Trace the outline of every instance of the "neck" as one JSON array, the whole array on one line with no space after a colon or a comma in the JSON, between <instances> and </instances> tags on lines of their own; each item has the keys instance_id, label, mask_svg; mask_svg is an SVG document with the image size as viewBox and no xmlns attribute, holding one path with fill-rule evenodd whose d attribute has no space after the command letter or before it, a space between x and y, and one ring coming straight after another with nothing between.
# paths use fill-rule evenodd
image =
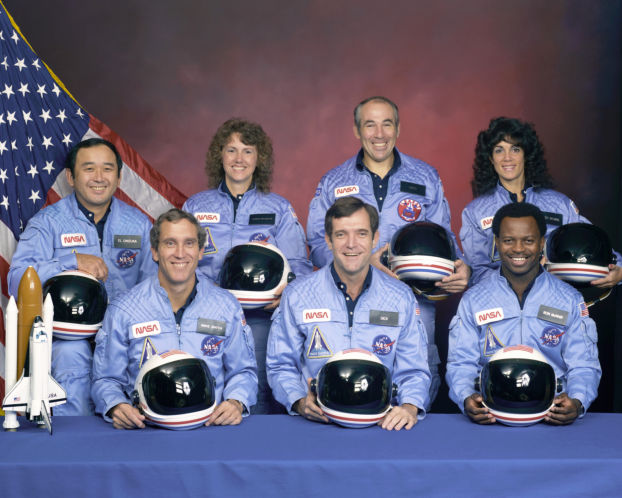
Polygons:
<instances>
[{"instance_id":1,"label":"neck","mask_svg":"<svg viewBox=\"0 0 622 498\"><path fill-rule=\"evenodd\" d=\"M534 269L523 275L516 275L509 272L504 268L502 267L503 274L510 284L512 288L517 295L520 301L522 301L523 295L526 289L537 276L539 271L539 266L536 266Z\"/></svg>"},{"instance_id":2,"label":"neck","mask_svg":"<svg viewBox=\"0 0 622 498\"><path fill-rule=\"evenodd\" d=\"M165 280L162 275L163 274L158 273L158 277L160 284L164 289L166 291L174 313L177 312L186 302L193 289L196 279L195 274L190 281L179 284L175 284Z\"/></svg>"},{"instance_id":3,"label":"neck","mask_svg":"<svg viewBox=\"0 0 622 498\"><path fill-rule=\"evenodd\" d=\"M227 187L232 194L236 196L241 195L248 191L252 182L252 178L247 182L241 183L233 182L226 178L225 181Z\"/></svg>"},{"instance_id":4,"label":"neck","mask_svg":"<svg viewBox=\"0 0 622 498\"><path fill-rule=\"evenodd\" d=\"M383 178L385 177L392 167L394 162L394 155L392 154L385 160L381 162L378 162L372 159L364 153L363 161L364 165L373 173Z\"/></svg>"},{"instance_id":5,"label":"neck","mask_svg":"<svg viewBox=\"0 0 622 498\"><path fill-rule=\"evenodd\" d=\"M352 300L356 300L360 294L361 294L367 272L369 269L368 267L367 270L355 275L345 274L338 269L336 267L335 269L340 279L346 286L348 294Z\"/></svg>"},{"instance_id":6,"label":"neck","mask_svg":"<svg viewBox=\"0 0 622 498\"><path fill-rule=\"evenodd\" d=\"M510 192L516 195L519 202L522 202L524 198L523 192L525 185L524 178L520 178L515 180L509 181L510 182L501 179L500 181L503 187Z\"/></svg>"}]
</instances>

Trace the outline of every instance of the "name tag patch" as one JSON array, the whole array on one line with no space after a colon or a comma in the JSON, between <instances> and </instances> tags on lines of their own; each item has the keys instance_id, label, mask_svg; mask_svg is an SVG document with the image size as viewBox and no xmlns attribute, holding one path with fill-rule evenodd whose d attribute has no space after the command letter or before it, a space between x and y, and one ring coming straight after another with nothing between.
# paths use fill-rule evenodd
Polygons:
<instances>
[{"instance_id":1,"label":"name tag patch","mask_svg":"<svg viewBox=\"0 0 622 498\"><path fill-rule=\"evenodd\" d=\"M63 247L84 246L87 244L86 237L84 233L75 233L71 234L61 234L61 243Z\"/></svg>"},{"instance_id":2,"label":"name tag patch","mask_svg":"<svg viewBox=\"0 0 622 498\"><path fill-rule=\"evenodd\" d=\"M549 212L541 211L544 216L546 224L550 225L561 226L563 223L563 215L561 214Z\"/></svg>"},{"instance_id":3,"label":"name tag patch","mask_svg":"<svg viewBox=\"0 0 622 498\"><path fill-rule=\"evenodd\" d=\"M251 214L249 217L249 225L274 225L275 223L276 213L259 213L257 214Z\"/></svg>"},{"instance_id":4,"label":"name tag patch","mask_svg":"<svg viewBox=\"0 0 622 498\"><path fill-rule=\"evenodd\" d=\"M193 214L195 217L199 223L220 223L220 213L200 212L198 212Z\"/></svg>"},{"instance_id":5,"label":"name tag patch","mask_svg":"<svg viewBox=\"0 0 622 498\"><path fill-rule=\"evenodd\" d=\"M337 198L355 194L358 194L360 191L358 185L352 185L348 186L343 186L335 188L334 191L335 198Z\"/></svg>"},{"instance_id":6,"label":"name tag patch","mask_svg":"<svg viewBox=\"0 0 622 498\"><path fill-rule=\"evenodd\" d=\"M422 196L425 196L426 192L426 188L425 185L422 185L404 181L400 181L400 191L402 192L409 193Z\"/></svg>"},{"instance_id":7,"label":"name tag patch","mask_svg":"<svg viewBox=\"0 0 622 498\"><path fill-rule=\"evenodd\" d=\"M375 310L370 310L369 315L369 323L374 325L393 326L399 326L399 312L394 312Z\"/></svg>"},{"instance_id":8,"label":"name tag patch","mask_svg":"<svg viewBox=\"0 0 622 498\"><path fill-rule=\"evenodd\" d=\"M503 309L501 308L496 308L492 309L476 312L475 314L476 324L480 325L501 320L504 318Z\"/></svg>"},{"instance_id":9,"label":"name tag patch","mask_svg":"<svg viewBox=\"0 0 622 498\"><path fill-rule=\"evenodd\" d=\"M226 332L226 322L222 321L202 318L197 319L197 333L207 334L211 335L220 336L224 336Z\"/></svg>"},{"instance_id":10,"label":"name tag patch","mask_svg":"<svg viewBox=\"0 0 622 498\"><path fill-rule=\"evenodd\" d=\"M161 327L159 321L155 320L157 321L144 322L136 324L131 327L131 331L132 337L136 339L154 335L157 335L161 333Z\"/></svg>"},{"instance_id":11,"label":"name tag patch","mask_svg":"<svg viewBox=\"0 0 622 498\"><path fill-rule=\"evenodd\" d=\"M131 249L140 249L142 241L142 235L114 235L114 248Z\"/></svg>"},{"instance_id":12,"label":"name tag patch","mask_svg":"<svg viewBox=\"0 0 622 498\"><path fill-rule=\"evenodd\" d=\"M557 309L541 305L538 312L537 317L540 319L563 326L567 324L568 315L567 311Z\"/></svg>"},{"instance_id":13,"label":"name tag patch","mask_svg":"<svg viewBox=\"0 0 622 498\"><path fill-rule=\"evenodd\" d=\"M320 322L326 322L331 320L331 309L304 309L302 313L302 317L303 323Z\"/></svg>"}]
</instances>

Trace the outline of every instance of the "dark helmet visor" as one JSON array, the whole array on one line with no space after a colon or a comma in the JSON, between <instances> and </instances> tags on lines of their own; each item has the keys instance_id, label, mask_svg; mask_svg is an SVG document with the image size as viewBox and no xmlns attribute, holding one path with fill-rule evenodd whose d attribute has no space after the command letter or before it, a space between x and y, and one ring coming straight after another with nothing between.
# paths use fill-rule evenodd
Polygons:
<instances>
[{"instance_id":1,"label":"dark helmet visor","mask_svg":"<svg viewBox=\"0 0 622 498\"><path fill-rule=\"evenodd\" d=\"M103 284L90 278L77 275L64 275L60 274L47 280L43 288L43 296L51 295L54 308L54 321L78 324L94 325L102 322L108 301L106 289Z\"/></svg>"},{"instance_id":2,"label":"dark helmet visor","mask_svg":"<svg viewBox=\"0 0 622 498\"><path fill-rule=\"evenodd\" d=\"M197 359L184 359L169 363L146 373L143 378L142 385L146 403L153 412L162 415L177 415L195 412L207 409L214 404L215 391L212 377L205 362Z\"/></svg>"},{"instance_id":3,"label":"dark helmet visor","mask_svg":"<svg viewBox=\"0 0 622 498\"><path fill-rule=\"evenodd\" d=\"M553 263L576 263L607 267L610 263L615 262L610 241L606 232L597 226L586 223L572 223L558 227L552 232L547 241L546 250L548 260Z\"/></svg>"},{"instance_id":4,"label":"dark helmet visor","mask_svg":"<svg viewBox=\"0 0 622 498\"><path fill-rule=\"evenodd\" d=\"M318 376L317 394L319 399L327 408L347 413L362 415L371 415L381 413L390 406L392 391L392 381L390 372L384 365L363 360L343 360L325 364Z\"/></svg>"},{"instance_id":5,"label":"dark helmet visor","mask_svg":"<svg viewBox=\"0 0 622 498\"><path fill-rule=\"evenodd\" d=\"M551 366L540 361L525 359L506 359L497 361L491 361L482 368L481 377L482 396L485 404L491 409L508 413L524 415L540 413L547 410L551 405L555 396L556 388L556 382L554 370Z\"/></svg>"},{"instance_id":6,"label":"dark helmet visor","mask_svg":"<svg viewBox=\"0 0 622 498\"><path fill-rule=\"evenodd\" d=\"M281 256L268 248L252 245L240 245L232 248L226 256L221 269L219 279L221 288L242 291L268 291L277 287L281 280L284 269L284 264Z\"/></svg>"},{"instance_id":7,"label":"dark helmet visor","mask_svg":"<svg viewBox=\"0 0 622 498\"><path fill-rule=\"evenodd\" d=\"M455 249L452 241L443 227L431 222L415 222L404 226L393 235L391 242L391 254L394 256L410 256L419 255L432 256L453 261L456 259L455 254Z\"/></svg>"}]
</instances>

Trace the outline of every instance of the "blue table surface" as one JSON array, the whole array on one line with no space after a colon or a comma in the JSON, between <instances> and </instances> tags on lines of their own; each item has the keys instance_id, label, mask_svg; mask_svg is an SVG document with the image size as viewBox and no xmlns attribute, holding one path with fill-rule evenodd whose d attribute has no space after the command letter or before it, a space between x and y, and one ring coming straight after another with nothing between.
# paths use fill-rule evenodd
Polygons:
<instances>
[{"instance_id":1,"label":"blue table surface","mask_svg":"<svg viewBox=\"0 0 622 498\"><path fill-rule=\"evenodd\" d=\"M451 496L460 491L463 496L526 496L622 496L622 414L589 413L572 425L559 427L540 424L524 428L507 427L502 425L478 426L461 415L431 413L410 431L388 432L379 428L349 429L310 422L301 418L284 415L255 415L247 418L238 426L201 428L190 431L171 431L155 428L131 431L118 431L98 417L57 417L53 419L54 434L50 437L46 432L21 419L22 426L16 433L0 432L0 481L14 483L0 490L0 496L32 496L37 491L49 496L52 488L61 495L74 492L87 496L118 496L132 487L132 496L160 496L181 488L186 496L215 496L225 492L232 496L273 496L287 492L293 496L345 496L409 496L414 488L425 495ZM46 484L33 480L32 476L39 476Z\"/></svg>"}]
</instances>

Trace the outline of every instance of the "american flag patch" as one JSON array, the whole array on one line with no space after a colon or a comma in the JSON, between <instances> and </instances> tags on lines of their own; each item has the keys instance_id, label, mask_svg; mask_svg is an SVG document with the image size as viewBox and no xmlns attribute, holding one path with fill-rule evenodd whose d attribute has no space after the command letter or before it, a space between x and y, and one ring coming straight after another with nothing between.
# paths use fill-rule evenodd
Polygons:
<instances>
[{"instance_id":1,"label":"american flag patch","mask_svg":"<svg viewBox=\"0 0 622 498\"><path fill-rule=\"evenodd\" d=\"M415 313L417 316L421 315L420 309L417 305L415 312Z\"/></svg>"},{"instance_id":2,"label":"american flag patch","mask_svg":"<svg viewBox=\"0 0 622 498\"><path fill-rule=\"evenodd\" d=\"M583 317L589 317L589 312L585 302L581 302L579 306L580 310L580 315Z\"/></svg>"}]
</instances>

